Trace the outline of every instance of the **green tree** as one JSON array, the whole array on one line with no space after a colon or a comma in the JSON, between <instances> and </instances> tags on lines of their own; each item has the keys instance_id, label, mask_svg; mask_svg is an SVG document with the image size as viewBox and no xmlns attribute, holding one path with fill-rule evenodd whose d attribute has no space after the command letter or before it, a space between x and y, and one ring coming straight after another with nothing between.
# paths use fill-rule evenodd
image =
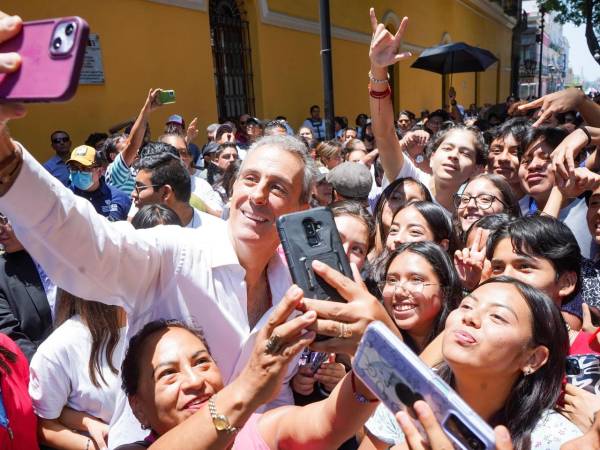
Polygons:
<instances>
[{"instance_id":1,"label":"green tree","mask_svg":"<svg viewBox=\"0 0 600 450\"><path fill-rule=\"evenodd\" d=\"M568 23L572 23L577 26L586 25L586 38L588 47L590 52L598 64L600 64L600 46L597 35L600 35L600 0L538 0L538 6L548 12L554 11L558 13L556 19L559 22L563 24Z\"/></svg>"}]
</instances>

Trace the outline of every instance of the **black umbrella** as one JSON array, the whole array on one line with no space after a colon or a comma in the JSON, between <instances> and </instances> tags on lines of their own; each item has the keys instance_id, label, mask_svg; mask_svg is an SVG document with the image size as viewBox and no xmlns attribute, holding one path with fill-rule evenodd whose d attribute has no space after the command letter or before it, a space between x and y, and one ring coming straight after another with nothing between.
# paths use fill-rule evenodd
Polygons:
<instances>
[{"instance_id":1,"label":"black umbrella","mask_svg":"<svg viewBox=\"0 0 600 450\"><path fill-rule=\"evenodd\" d=\"M471 46L462 42L458 42L425 49L411 66L412 67L443 74L467 72L482 72L498 60L490 51L480 48Z\"/></svg>"}]
</instances>

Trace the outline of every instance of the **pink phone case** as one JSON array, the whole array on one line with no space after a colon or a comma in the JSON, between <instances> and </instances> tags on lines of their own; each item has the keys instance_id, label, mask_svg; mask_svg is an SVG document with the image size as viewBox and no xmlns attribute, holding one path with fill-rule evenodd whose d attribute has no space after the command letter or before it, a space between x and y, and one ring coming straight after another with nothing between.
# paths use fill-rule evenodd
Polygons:
<instances>
[{"instance_id":1,"label":"pink phone case","mask_svg":"<svg viewBox=\"0 0 600 450\"><path fill-rule=\"evenodd\" d=\"M88 22L79 17L65 17L23 23L22 33L0 45L0 53L11 52L18 52L23 60L20 69L10 74L0 74L0 100L19 102L39 102L62 101L70 99L74 94L77 88L89 32ZM51 51L52 41L55 31L60 25L64 26L65 22L72 22L76 24L74 32L72 33L73 45L64 55L53 55Z\"/></svg>"}]
</instances>

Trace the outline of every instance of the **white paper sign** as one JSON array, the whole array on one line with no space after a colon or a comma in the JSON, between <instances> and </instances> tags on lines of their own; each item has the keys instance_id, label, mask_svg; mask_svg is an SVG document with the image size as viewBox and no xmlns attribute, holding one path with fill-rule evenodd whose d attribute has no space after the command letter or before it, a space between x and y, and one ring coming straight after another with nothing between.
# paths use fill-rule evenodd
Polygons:
<instances>
[{"instance_id":1,"label":"white paper sign","mask_svg":"<svg viewBox=\"0 0 600 450\"><path fill-rule=\"evenodd\" d=\"M79 84L91 84L93 85L104 84L104 74L101 51L100 42L98 34L90 33L89 36L85 52L83 65L80 77Z\"/></svg>"}]
</instances>

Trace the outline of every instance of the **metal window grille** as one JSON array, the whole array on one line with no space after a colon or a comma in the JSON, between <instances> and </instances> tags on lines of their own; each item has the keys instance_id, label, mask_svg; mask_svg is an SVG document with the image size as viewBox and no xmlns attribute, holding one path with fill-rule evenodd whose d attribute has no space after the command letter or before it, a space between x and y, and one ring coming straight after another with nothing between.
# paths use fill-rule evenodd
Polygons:
<instances>
[{"instance_id":1,"label":"metal window grille","mask_svg":"<svg viewBox=\"0 0 600 450\"><path fill-rule=\"evenodd\" d=\"M244 20L239 3L234 0L210 0L209 11L214 72L214 77L217 99L218 115L220 121L237 119L243 113L255 114L252 66L248 22Z\"/></svg>"}]
</instances>

